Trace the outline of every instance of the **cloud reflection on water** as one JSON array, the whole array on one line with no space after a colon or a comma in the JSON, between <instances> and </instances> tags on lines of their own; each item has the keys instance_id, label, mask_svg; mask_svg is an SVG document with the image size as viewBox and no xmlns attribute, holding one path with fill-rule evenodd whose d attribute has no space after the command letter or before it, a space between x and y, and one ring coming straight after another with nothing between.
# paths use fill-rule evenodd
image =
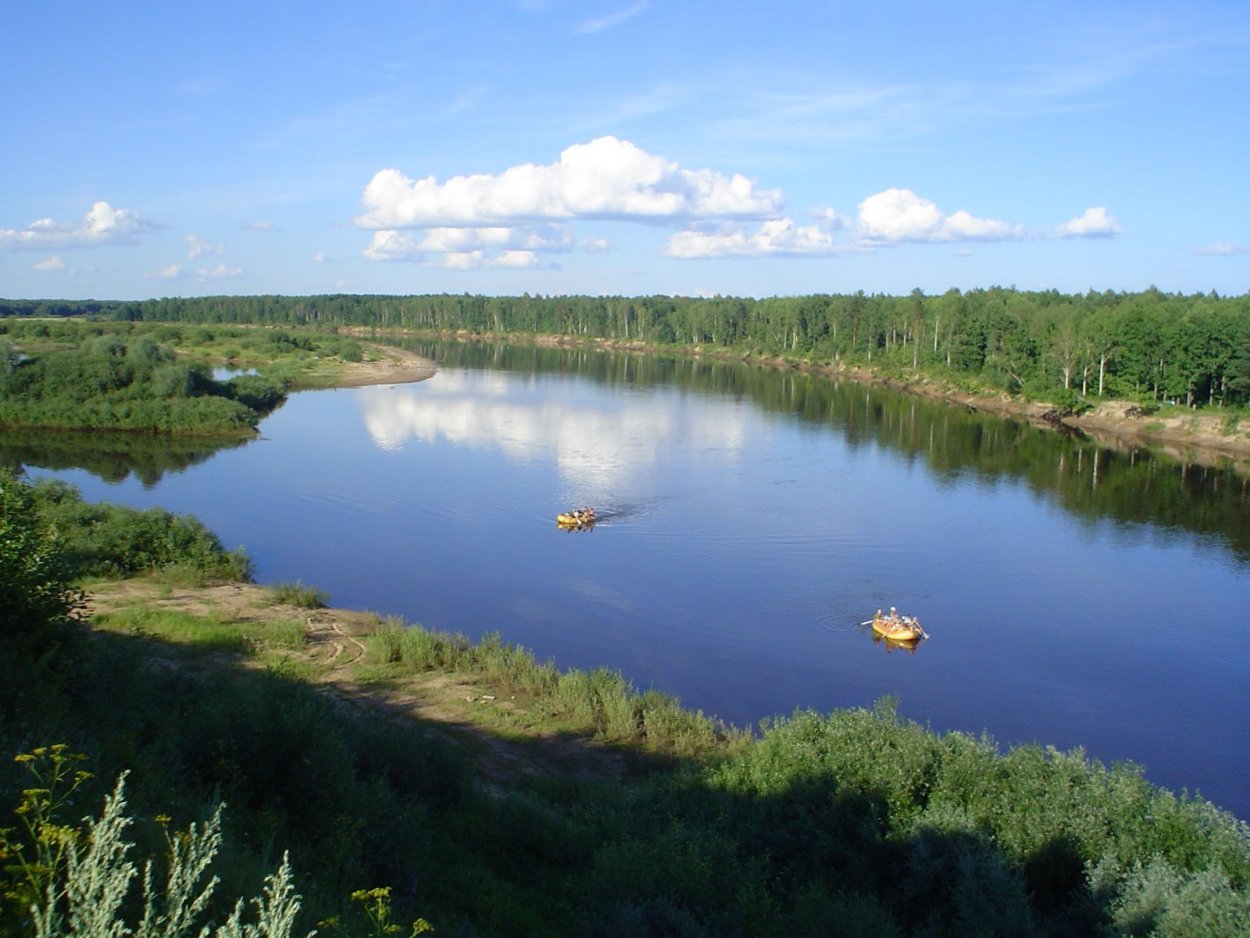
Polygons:
<instances>
[{"instance_id":1,"label":"cloud reflection on water","mask_svg":"<svg viewBox=\"0 0 1250 938\"><path fill-rule=\"evenodd\" d=\"M734 399L629 391L612 395L594 394L592 406L571 405L567 388L547 395L544 384L500 373L441 370L434 378L412 387L359 389L366 429L378 447L386 451L399 451L410 441L498 449L511 461L524 464L551 459L564 479L572 483L600 489L619 489L627 480L664 459L678 448L710 454L721 465L737 462L747 441L750 406Z\"/></svg>"}]
</instances>

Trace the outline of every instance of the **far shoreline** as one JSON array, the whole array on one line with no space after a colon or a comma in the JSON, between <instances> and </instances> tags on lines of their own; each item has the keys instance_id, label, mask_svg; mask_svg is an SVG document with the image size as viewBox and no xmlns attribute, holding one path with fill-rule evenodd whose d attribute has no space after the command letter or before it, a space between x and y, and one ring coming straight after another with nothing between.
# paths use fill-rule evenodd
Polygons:
<instances>
[{"instance_id":1,"label":"far shoreline","mask_svg":"<svg viewBox=\"0 0 1250 938\"><path fill-rule=\"evenodd\" d=\"M549 347L584 348L649 355L664 354L744 363L884 386L902 392L1010 419L1024 420L1042 429L1079 434L1106 448L1127 452L1147 450L1187 465L1232 469L1243 475L1250 475L1250 416L1242 424L1206 410L1150 413L1128 401L1105 399L1084 414L1063 414L1051 403L1028 400L1007 394L983 395L948 387L920 373L906 379L882 374L867 366L809 362L685 346L661 347L635 341L551 335L521 336L504 333L473 333L463 330L450 331L364 328L349 330L361 336L428 336L464 342L478 341ZM401 380L420 381L436 373L436 363L394 346L380 345L390 352L401 353L410 366L382 365L377 372L362 371L362 376L378 378L340 386L398 383L399 379L387 379L386 374L403 374L408 367L421 376Z\"/></svg>"}]
</instances>

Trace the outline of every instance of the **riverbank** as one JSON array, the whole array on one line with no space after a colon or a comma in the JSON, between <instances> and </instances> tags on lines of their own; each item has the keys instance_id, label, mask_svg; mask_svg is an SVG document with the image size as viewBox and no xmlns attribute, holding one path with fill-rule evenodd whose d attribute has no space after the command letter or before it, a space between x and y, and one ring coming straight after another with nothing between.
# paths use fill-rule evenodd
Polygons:
<instances>
[{"instance_id":1,"label":"riverbank","mask_svg":"<svg viewBox=\"0 0 1250 938\"><path fill-rule=\"evenodd\" d=\"M429 359L406 350L377 343L367 343L368 358L360 362L349 363L344 366L335 382L336 387L358 387L420 382L433 376L437 371L437 364Z\"/></svg>"},{"instance_id":2,"label":"riverbank","mask_svg":"<svg viewBox=\"0 0 1250 938\"><path fill-rule=\"evenodd\" d=\"M1008 418L1022 420L1039 427L1064 432L1074 432L1090 438L1103 447L1126 452L1148 450L1184 464L1232 468L1241 474L1250 474L1250 417L1224 416L1177 407L1149 411L1129 401L1107 400L1080 414L1064 414L1054 404L1005 395L980 395L945 386L921 375L907 381L859 368L827 368L816 369L833 376L891 387L896 390Z\"/></svg>"}]
</instances>

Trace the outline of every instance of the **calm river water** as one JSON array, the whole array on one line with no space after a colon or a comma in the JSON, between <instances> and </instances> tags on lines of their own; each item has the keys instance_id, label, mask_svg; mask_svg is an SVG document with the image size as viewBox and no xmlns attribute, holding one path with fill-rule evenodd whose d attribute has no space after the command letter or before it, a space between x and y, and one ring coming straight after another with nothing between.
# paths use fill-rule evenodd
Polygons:
<instances>
[{"instance_id":1,"label":"calm river water","mask_svg":"<svg viewBox=\"0 0 1250 938\"><path fill-rule=\"evenodd\" d=\"M1151 781L1200 793L1247 819L1250 813L1250 505L1250 482L1233 474L1099 449L1088 442L871 388L783 372L592 353L454 345L416 348L440 360L439 374L420 384L296 394L263 424L261 440L216 452L124 452L106 443L89 452L0 439L2 455L78 484L86 497L195 513L229 545L248 549L262 583L300 579L329 591L334 604L373 610L476 637L493 630L566 668L606 666L740 726L802 708L868 706L884 695L897 696L902 714L939 730L987 731L1002 745L1033 741L1143 765ZM861 622L890 604L920 617L931 638L912 653L875 641ZM590 532L557 530L555 512L594 504L603 520Z\"/></svg>"}]
</instances>

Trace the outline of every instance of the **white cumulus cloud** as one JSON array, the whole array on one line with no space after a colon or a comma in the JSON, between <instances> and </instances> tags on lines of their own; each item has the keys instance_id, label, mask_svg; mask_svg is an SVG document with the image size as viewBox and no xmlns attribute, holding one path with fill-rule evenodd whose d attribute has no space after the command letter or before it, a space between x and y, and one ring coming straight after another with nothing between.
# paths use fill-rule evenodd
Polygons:
<instances>
[{"instance_id":1,"label":"white cumulus cloud","mask_svg":"<svg viewBox=\"0 0 1250 938\"><path fill-rule=\"evenodd\" d=\"M53 271L66 269L66 265L59 256L53 255L43 260L38 262L33 265L33 269L37 271Z\"/></svg>"},{"instance_id":2,"label":"white cumulus cloud","mask_svg":"<svg viewBox=\"0 0 1250 938\"><path fill-rule=\"evenodd\" d=\"M726 217L730 218L771 217L779 212L782 202L780 190L759 188L742 174L727 175L710 169L688 169L615 137L607 136L565 148L556 162L544 165L522 164L508 168L499 175L482 174L452 177L441 184L433 175L413 181L395 168L378 171L365 188L362 201L366 211L355 220L360 227L374 229L476 227L546 219L607 218L642 220Z\"/></svg>"},{"instance_id":3,"label":"white cumulus cloud","mask_svg":"<svg viewBox=\"0 0 1250 938\"><path fill-rule=\"evenodd\" d=\"M1116 219L1108 213L1106 207L1098 206L1089 208L1080 216L1058 226L1057 231L1058 235L1065 238L1076 237L1096 238L1101 237L1109 237L1120 234L1122 230Z\"/></svg>"},{"instance_id":4,"label":"white cumulus cloud","mask_svg":"<svg viewBox=\"0 0 1250 938\"><path fill-rule=\"evenodd\" d=\"M179 277L181 273L181 267L175 263L159 270L150 272L144 274L145 278L152 279L175 279Z\"/></svg>"},{"instance_id":5,"label":"white cumulus cloud","mask_svg":"<svg viewBox=\"0 0 1250 938\"><path fill-rule=\"evenodd\" d=\"M51 248L66 250L118 244L135 244L142 233L159 226L141 218L133 210L113 208L107 201L96 201L80 222L59 222L49 218L38 219L22 229L0 229L0 248L45 250Z\"/></svg>"},{"instance_id":6,"label":"white cumulus cloud","mask_svg":"<svg viewBox=\"0 0 1250 938\"><path fill-rule=\"evenodd\" d=\"M908 189L892 188L866 198L860 203L854 230L866 241L902 242L929 242L983 240L1001 241L1023 239L1026 235L1024 227L1003 221L977 218L963 209L947 216L931 201Z\"/></svg>"}]
</instances>

